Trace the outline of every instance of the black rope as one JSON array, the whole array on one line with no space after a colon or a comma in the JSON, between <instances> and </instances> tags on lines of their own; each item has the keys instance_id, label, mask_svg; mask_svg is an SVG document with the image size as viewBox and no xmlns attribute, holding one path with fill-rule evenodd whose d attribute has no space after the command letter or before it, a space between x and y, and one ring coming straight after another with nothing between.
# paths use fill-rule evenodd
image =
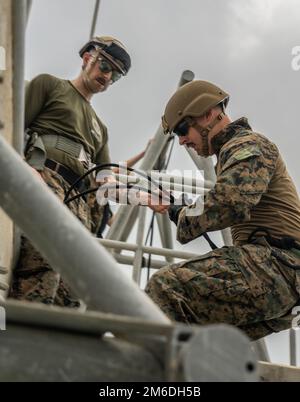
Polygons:
<instances>
[{"instance_id":1,"label":"black rope","mask_svg":"<svg viewBox=\"0 0 300 402\"><path fill-rule=\"evenodd\" d=\"M90 193L95 192L100 188L98 187L94 187L96 188L89 189L79 193L72 197L66 200L64 200L64 202L66 205L71 202Z\"/></svg>"},{"instance_id":2,"label":"black rope","mask_svg":"<svg viewBox=\"0 0 300 402\"><path fill-rule=\"evenodd\" d=\"M148 239L150 235L150 246L151 248L153 244L154 230L154 219L156 214L154 210L153 212L150 224L148 230L145 242L145 245L147 245ZM151 260L152 255L149 252L148 256L147 269L147 282L148 282L150 278Z\"/></svg>"},{"instance_id":3,"label":"black rope","mask_svg":"<svg viewBox=\"0 0 300 402\"><path fill-rule=\"evenodd\" d=\"M76 180L72 184L67 191L64 198L64 203L66 204L90 193L97 191L99 187L94 188L83 191L70 198L68 198L70 194L75 187L79 182L83 180L89 175L95 171L99 171L113 167L129 171L137 174L147 179L151 183L155 185L160 191L168 197L171 204L175 202L175 199L172 193L168 193L167 191L163 189L161 184L142 171L132 168L113 163L97 165L87 171ZM126 185L120 185L114 184L110 187L106 185L105 190L114 188L117 189L128 189L135 188L146 192L151 195L153 194L151 190L135 185L131 183L127 183ZM173 149L175 141L174 142L175 137L172 137L172 143L167 160L163 169L166 170L170 161L171 156ZM218 248L210 238L207 233L204 233L203 236L209 244L213 250ZM157 196L160 200L164 198L160 193ZM150 265L149 260L151 259L151 255L149 255L148 266ZM154 228L152 226L152 231Z\"/></svg>"},{"instance_id":4,"label":"black rope","mask_svg":"<svg viewBox=\"0 0 300 402\"><path fill-rule=\"evenodd\" d=\"M218 249L217 245L210 239L209 235L205 232L206 233L202 233L204 234L202 235L209 244L212 250Z\"/></svg>"},{"instance_id":5,"label":"black rope","mask_svg":"<svg viewBox=\"0 0 300 402\"><path fill-rule=\"evenodd\" d=\"M147 193L151 195L153 195L152 191L146 188L137 185L135 184L130 183L126 184L116 184L104 185L100 187L96 187L82 192L77 194L74 196L64 201L65 205L83 196L93 192L102 191L104 192L108 190L115 189L127 189L131 190L132 189L136 189ZM157 194L157 198L161 200L165 199L163 195L159 194Z\"/></svg>"},{"instance_id":6,"label":"black rope","mask_svg":"<svg viewBox=\"0 0 300 402\"><path fill-rule=\"evenodd\" d=\"M113 163L108 163L110 164L97 165L90 169L73 182L66 193L64 199L64 203L68 203L69 202L68 198L71 192L79 182L86 178L87 176L97 170L98 172L105 169L112 167L117 167L117 168L133 172L145 178L151 183L155 185L160 191L170 197L170 203L174 202L174 198L173 195L164 190L161 185L144 172L137 169L132 168ZM78 193L79 197L82 193ZM128 183L128 185L132 184L133 183Z\"/></svg>"}]
</instances>

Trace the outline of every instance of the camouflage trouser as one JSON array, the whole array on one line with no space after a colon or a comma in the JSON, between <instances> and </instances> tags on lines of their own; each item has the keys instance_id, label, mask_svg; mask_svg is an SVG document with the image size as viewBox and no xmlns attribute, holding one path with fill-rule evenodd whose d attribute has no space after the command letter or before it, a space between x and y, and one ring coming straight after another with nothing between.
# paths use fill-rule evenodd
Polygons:
<instances>
[{"instance_id":1,"label":"camouflage trouser","mask_svg":"<svg viewBox=\"0 0 300 402\"><path fill-rule=\"evenodd\" d=\"M146 292L171 320L187 323L199 324L226 323L239 327L253 340L263 337L273 332L277 332L291 327L293 317L290 312L299 299L299 277L295 270L281 263L271 255L271 247L255 244L249 244L239 247L224 247L194 259L185 262L164 267L152 276L146 288ZM299 265L300 259L290 252L284 252L277 250L285 260Z\"/></svg>"},{"instance_id":2,"label":"camouflage trouser","mask_svg":"<svg viewBox=\"0 0 300 402\"><path fill-rule=\"evenodd\" d=\"M111 217L111 215L108 217L105 216L105 210L106 206L104 205L100 205L97 201L96 197L96 193L92 193L88 195L88 204L90 208L91 220L91 229L92 233L96 235L96 236L99 235L99 229L103 226L104 229L106 225L108 223L108 219L106 219Z\"/></svg>"},{"instance_id":3,"label":"camouflage trouser","mask_svg":"<svg viewBox=\"0 0 300 402\"><path fill-rule=\"evenodd\" d=\"M13 273L12 285L10 291L10 297L22 300L26 300L71 307L79 307L80 303L71 292L67 284L61 278L59 273L55 272L40 254L36 250L25 236L22 235L20 255L15 269ZM46 167L41 174L44 180L53 192L57 195L59 199L63 200L69 185L61 176ZM81 221L90 230L90 213L89 208L84 200L80 199L68 204L69 208ZM77 194L73 191L71 196Z\"/></svg>"}]
</instances>

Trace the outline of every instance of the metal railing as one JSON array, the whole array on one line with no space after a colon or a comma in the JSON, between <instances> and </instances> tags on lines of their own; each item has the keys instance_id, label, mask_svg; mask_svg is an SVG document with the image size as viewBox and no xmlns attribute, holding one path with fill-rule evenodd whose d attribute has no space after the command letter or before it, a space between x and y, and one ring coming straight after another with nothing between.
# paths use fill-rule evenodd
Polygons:
<instances>
[{"instance_id":1,"label":"metal railing","mask_svg":"<svg viewBox=\"0 0 300 402\"><path fill-rule=\"evenodd\" d=\"M32 174L31 169L11 147L0 136L0 205L29 238L56 271L60 273L76 294L80 298L90 307L102 311L141 317L159 321L168 322L168 320L156 305L130 279L116 263L112 256L105 250L80 222L57 198L45 184L39 178Z\"/></svg>"}]
</instances>

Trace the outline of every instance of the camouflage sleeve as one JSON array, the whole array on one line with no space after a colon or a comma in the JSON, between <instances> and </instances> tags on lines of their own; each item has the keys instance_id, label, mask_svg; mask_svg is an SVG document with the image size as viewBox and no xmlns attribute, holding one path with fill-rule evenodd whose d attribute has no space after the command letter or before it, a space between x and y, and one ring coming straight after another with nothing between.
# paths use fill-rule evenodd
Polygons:
<instances>
[{"instance_id":1,"label":"camouflage sleeve","mask_svg":"<svg viewBox=\"0 0 300 402\"><path fill-rule=\"evenodd\" d=\"M278 156L278 151L274 144L269 143L270 147L263 149L256 144L247 145L242 147L234 147L225 153L220 157L216 184L212 190L206 194L202 211L198 214L193 213L197 206L196 204L183 208L179 216L177 228L177 240L184 244L198 237L204 233L210 231L221 230L234 224L246 221L250 219L251 209L260 202L261 197L266 191L273 174Z\"/></svg>"}]
</instances>

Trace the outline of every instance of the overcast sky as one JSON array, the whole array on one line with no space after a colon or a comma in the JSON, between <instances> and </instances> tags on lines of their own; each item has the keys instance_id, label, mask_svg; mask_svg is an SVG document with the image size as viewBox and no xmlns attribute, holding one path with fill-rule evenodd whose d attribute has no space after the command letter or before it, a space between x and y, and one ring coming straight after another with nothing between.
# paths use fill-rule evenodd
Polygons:
<instances>
[{"instance_id":1,"label":"overcast sky","mask_svg":"<svg viewBox=\"0 0 300 402\"><path fill-rule=\"evenodd\" d=\"M300 130L299 126L300 72L292 69L292 49L300 44L300 0L102 0L96 31L97 35L111 35L120 39L127 47L132 57L132 68L127 76L115 84L105 93L97 95L93 101L94 108L109 129L111 156L113 161L124 160L143 149L148 140L156 131L167 100L174 91L182 71L188 69L193 71L197 79L203 79L216 83L231 95L228 111L233 120L245 115L254 129L272 139L279 147L299 191L300 185L299 164ZM77 50L88 40L95 1L89 0L33 0L26 38L26 80L40 73L49 73L62 78L72 79L79 74L81 63ZM194 167L186 153L176 144L169 168L188 169ZM284 337L272 336L270 341L277 360L286 361L288 343L282 341Z\"/></svg>"}]
</instances>

